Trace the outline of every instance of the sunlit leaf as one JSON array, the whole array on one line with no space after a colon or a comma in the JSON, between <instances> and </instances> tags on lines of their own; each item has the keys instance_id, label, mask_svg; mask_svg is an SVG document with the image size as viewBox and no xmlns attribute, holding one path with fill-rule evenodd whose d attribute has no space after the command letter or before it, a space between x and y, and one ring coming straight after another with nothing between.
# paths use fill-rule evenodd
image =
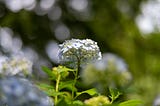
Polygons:
<instances>
[{"instance_id":1,"label":"sunlit leaf","mask_svg":"<svg viewBox=\"0 0 160 106\"><path fill-rule=\"evenodd\" d=\"M138 106L143 103L141 102L143 101L137 100L129 100L124 102L123 102L118 105L121 106Z\"/></svg>"},{"instance_id":2,"label":"sunlit leaf","mask_svg":"<svg viewBox=\"0 0 160 106\"><path fill-rule=\"evenodd\" d=\"M80 92L77 92L77 96L81 95L82 94L86 93L92 96L97 94L97 90L94 88L84 91Z\"/></svg>"}]
</instances>

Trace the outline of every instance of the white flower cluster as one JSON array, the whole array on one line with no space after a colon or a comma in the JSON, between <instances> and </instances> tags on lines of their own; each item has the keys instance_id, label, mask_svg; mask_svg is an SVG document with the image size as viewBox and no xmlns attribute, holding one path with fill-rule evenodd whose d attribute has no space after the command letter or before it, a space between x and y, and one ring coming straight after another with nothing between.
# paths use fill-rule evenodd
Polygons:
<instances>
[{"instance_id":1,"label":"white flower cluster","mask_svg":"<svg viewBox=\"0 0 160 106\"><path fill-rule=\"evenodd\" d=\"M59 56L61 62L64 63L70 63L69 65L73 67L74 67L78 64L74 64L78 61L79 61L81 65L84 64L97 60L100 60L102 58L100 50L97 44L98 43L94 41L89 39L81 40L77 39L73 39L71 40L67 40L62 44L59 45L60 49Z\"/></svg>"},{"instance_id":2,"label":"white flower cluster","mask_svg":"<svg viewBox=\"0 0 160 106\"><path fill-rule=\"evenodd\" d=\"M27 58L20 56L13 56L9 58L10 57L0 56L1 59L0 64L0 75L5 76L13 76L18 75L23 76L28 75L32 73L32 62L27 59Z\"/></svg>"},{"instance_id":3,"label":"white flower cluster","mask_svg":"<svg viewBox=\"0 0 160 106\"><path fill-rule=\"evenodd\" d=\"M54 104L52 100L43 92L41 91L29 81L27 79L14 77L6 77L2 79L0 79L0 106L53 106Z\"/></svg>"}]
</instances>

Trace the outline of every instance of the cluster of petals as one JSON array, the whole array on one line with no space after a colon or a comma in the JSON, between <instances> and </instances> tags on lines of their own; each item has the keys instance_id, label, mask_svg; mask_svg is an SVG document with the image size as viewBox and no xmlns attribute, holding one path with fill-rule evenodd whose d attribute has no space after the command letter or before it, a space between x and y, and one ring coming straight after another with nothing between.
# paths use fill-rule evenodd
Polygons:
<instances>
[{"instance_id":1,"label":"cluster of petals","mask_svg":"<svg viewBox=\"0 0 160 106\"><path fill-rule=\"evenodd\" d=\"M64 63L69 62L74 66L77 61L80 61L81 65L84 64L97 60L100 60L102 58L100 50L97 44L98 43L94 41L89 39L82 40L78 39L70 39L72 40L67 40L62 44L59 45L60 49L59 55L60 61L60 62Z\"/></svg>"},{"instance_id":2,"label":"cluster of petals","mask_svg":"<svg viewBox=\"0 0 160 106\"><path fill-rule=\"evenodd\" d=\"M14 76L16 75L21 76L30 75L32 72L32 62L28 59L22 56L13 56L9 57L5 56L0 56L1 59L0 64L0 75L3 76Z\"/></svg>"}]
</instances>

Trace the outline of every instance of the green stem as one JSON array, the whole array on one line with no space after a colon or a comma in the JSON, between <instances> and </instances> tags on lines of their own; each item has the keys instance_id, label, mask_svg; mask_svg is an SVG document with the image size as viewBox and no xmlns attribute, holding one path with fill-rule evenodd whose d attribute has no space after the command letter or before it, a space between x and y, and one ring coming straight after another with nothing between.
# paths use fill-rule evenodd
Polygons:
<instances>
[{"instance_id":1,"label":"green stem","mask_svg":"<svg viewBox=\"0 0 160 106\"><path fill-rule=\"evenodd\" d=\"M77 56L77 69L75 73L74 74L75 76L72 90L72 102L74 99L74 88L76 84L78 77L78 73L80 70L80 60Z\"/></svg>"},{"instance_id":2,"label":"green stem","mask_svg":"<svg viewBox=\"0 0 160 106\"><path fill-rule=\"evenodd\" d=\"M61 77L59 73L58 76L56 80L56 93L60 92L59 91L59 85L60 79ZM57 105L58 99L58 95L56 95L55 98L55 106Z\"/></svg>"},{"instance_id":3,"label":"green stem","mask_svg":"<svg viewBox=\"0 0 160 106\"><path fill-rule=\"evenodd\" d=\"M114 100L112 98L110 103L112 104Z\"/></svg>"}]
</instances>

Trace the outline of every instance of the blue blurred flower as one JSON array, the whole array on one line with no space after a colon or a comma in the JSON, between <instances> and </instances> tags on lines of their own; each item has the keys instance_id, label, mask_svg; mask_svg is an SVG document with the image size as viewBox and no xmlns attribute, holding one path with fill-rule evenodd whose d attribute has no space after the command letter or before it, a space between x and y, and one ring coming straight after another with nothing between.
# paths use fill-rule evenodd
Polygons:
<instances>
[{"instance_id":1,"label":"blue blurred flower","mask_svg":"<svg viewBox=\"0 0 160 106\"><path fill-rule=\"evenodd\" d=\"M98 43L89 39L81 40L77 39L73 39L71 40L66 40L64 43L59 45L60 49L59 56L61 64L62 63L69 63L70 66L75 68L76 66L77 68L77 64L76 62L80 61L80 65L84 65L85 64L93 61L100 60L102 58L100 50L97 44Z\"/></svg>"},{"instance_id":2,"label":"blue blurred flower","mask_svg":"<svg viewBox=\"0 0 160 106\"><path fill-rule=\"evenodd\" d=\"M31 106L52 106L54 105L51 99L47 96L41 91L37 88L30 82L27 80L23 78L10 77L6 77L0 80L0 106Z\"/></svg>"}]
</instances>

